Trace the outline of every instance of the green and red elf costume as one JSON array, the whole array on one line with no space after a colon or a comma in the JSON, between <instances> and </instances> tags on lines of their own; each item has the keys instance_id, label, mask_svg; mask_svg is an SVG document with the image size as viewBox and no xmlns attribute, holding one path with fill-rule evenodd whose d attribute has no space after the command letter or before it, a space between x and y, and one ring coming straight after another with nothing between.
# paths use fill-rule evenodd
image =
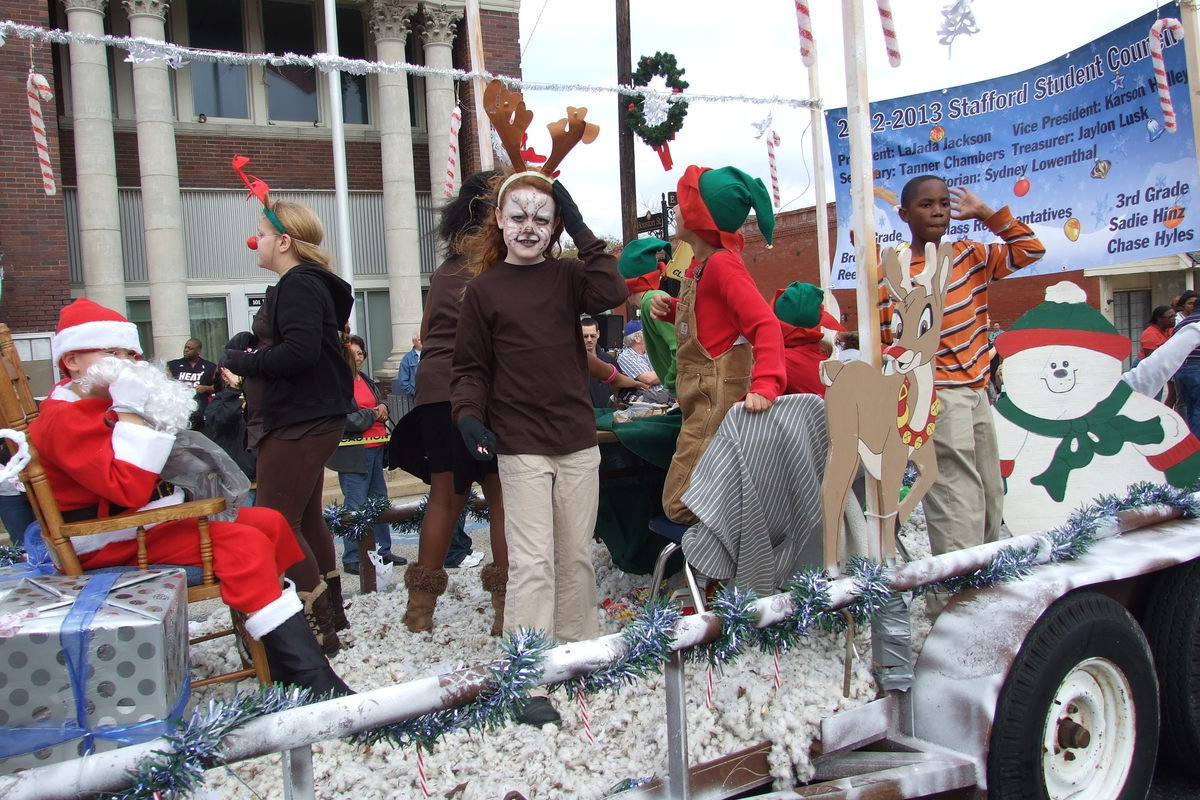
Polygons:
<instances>
[{"instance_id":1,"label":"green and red elf costume","mask_svg":"<svg viewBox=\"0 0 1200 800\"><path fill-rule=\"evenodd\" d=\"M689 166L678 184L679 225L696 238L717 250L706 258L693 261L686 272L679 298L672 301L668 320L675 322L677 346L676 392L684 419L664 489L663 504L666 515L678 523L695 524L696 518L682 501L694 468L730 408L752 391L772 402L785 390L784 346L779 323L748 272L740 254L745 243L739 231L753 208L759 229L770 246L775 225L770 195L761 180L733 167L714 169Z\"/></svg>"}]
</instances>

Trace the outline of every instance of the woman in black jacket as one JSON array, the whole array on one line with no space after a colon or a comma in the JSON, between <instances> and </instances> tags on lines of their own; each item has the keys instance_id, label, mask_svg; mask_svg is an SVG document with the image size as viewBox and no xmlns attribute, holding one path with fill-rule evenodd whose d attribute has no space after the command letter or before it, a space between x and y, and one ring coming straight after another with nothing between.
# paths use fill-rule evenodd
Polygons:
<instances>
[{"instance_id":1,"label":"woman in black jacket","mask_svg":"<svg viewBox=\"0 0 1200 800\"><path fill-rule=\"evenodd\" d=\"M256 250L259 266L280 276L253 320L251 332L238 333L228 344L224 366L245 379L243 386L247 404L247 446L257 448L258 505L277 509L288 519L306 559L286 571L304 601L306 614L327 655L341 649L337 631L348 627L341 599L341 587L333 539L322 515L323 466L340 441L347 413L353 410L352 375L345 360L341 333L353 306L352 287L331 271L329 255L320 247L324 230L318 217L304 205L276 200L258 220L258 234L246 243Z\"/></svg>"}]
</instances>

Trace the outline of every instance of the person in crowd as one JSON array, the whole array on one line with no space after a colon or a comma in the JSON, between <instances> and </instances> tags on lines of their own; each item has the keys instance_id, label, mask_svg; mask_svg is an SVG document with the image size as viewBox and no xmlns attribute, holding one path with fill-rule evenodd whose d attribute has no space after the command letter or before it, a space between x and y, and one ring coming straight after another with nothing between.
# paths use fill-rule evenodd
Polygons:
<instances>
[{"instance_id":1,"label":"person in crowd","mask_svg":"<svg viewBox=\"0 0 1200 800\"><path fill-rule=\"evenodd\" d=\"M1013 216L1007 205L996 212L966 187L950 187L938 176L922 175L909 180L901 192L899 216L909 226L911 255L910 274L917 275L925 268L925 243L939 244L951 221L976 219L1004 242L990 245L962 239L953 243L954 262L946 297L939 350L935 361L935 382L940 407L933 439L940 475L923 499L932 552L936 555L999 539L1004 495L991 407L986 389L990 377L993 349L987 337L988 288L990 283L1041 259L1045 249L1029 227ZM891 342L892 301L880 276L882 338L886 344ZM929 599L929 609L936 614L942 604L938 595Z\"/></svg>"},{"instance_id":2,"label":"person in crowd","mask_svg":"<svg viewBox=\"0 0 1200 800\"><path fill-rule=\"evenodd\" d=\"M430 482L430 494L421 528L417 560L409 564L403 576L409 599L403 621L408 630L417 633L433 630L436 603L448 586L447 560L456 527L461 527L461 518L473 483L480 483L489 511L492 562L483 566L480 578L484 589L489 592L494 612L492 635L499 635L504 629L509 566L505 532L505 508L495 457L479 460L472 457L451 417L451 378L464 291L472 277L463 249L466 239L491 220L490 181L500 173L486 170L465 178L458 196L441 209L437 231L447 257L432 275L420 339L425 344L416 373L415 408L400 421L392 434L391 462ZM476 559L468 546L464 559Z\"/></svg>"},{"instance_id":3,"label":"person in crowd","mask_svg":"<svg viewBox=\"0 0 1200 800\"><path fill-rule=\"evenodd\" d=\"M843 362L847 362L861 359L860 342L857 331L843 331L836 336L837 358Z\"/></svg>"},{"instance_id":4,"label":"person in crowd","mask_svg":"<svg viewBox=\"0 0 1200 800\"><path fill-rule=\"evenodd\" d=\"M774 219L770 195L761 181L732 166L715 169L688 166L678 184L677 236L693 248L694 259L686 273L679 299L656 294L651 301L653 317L674 321L678 346L676 388L683 419L676 450L666 480L663 497L664 513L675 522L692 525L698 520L682 500L695 467L730 408L741 399L747 412L765 412L783 391L786 383L783 340L779 323L748 272L741 255L745 240L738 231L754 208L758 226L768 245L773 241ZM811 319L802 320L805 326L816 325L820 317L814 310Z\"/></svg>"},{"instance_id":5,"label":"person in crowd","mask_svg":"<svg viewBox=\"0 0 1200 800\"><path fill-rule=\"evenodd\" d=\"M22 546L24 532L36 517L26 494L24 485L18 477L14 476L11 480L0 482L0 522L4 527L12 546ZM0 465L8 464L11 454L7 446L0 444Z\"/></svg>"},{"instance_id":6,"label":"person in crowd","mask_svg":"<svg viewBox=\"0 0 1200 800\"><path fill-rule=\"evenodd\" d=\"M257 462L257 451L247 446L247 439L245 415L245 403L241 389L242 378L222 366L221 371L221 386L205 408L202 432L228 454L252 482L256 480ZM252 489L246 505L254 505L254 489Z\"/></svg>"},{"instance_id":7,"label":"person in crowd","mask_svg":"<svg viewBox=\"0 0 1200 800\"><path fill-rule=\"evenodd\" d=\"M646 385L647 389L629 389L621 391L621 400L627 404L637 402L666 404L671 402L670 394L662 383L654 369L646 352L641 323L635 320L626 324L622 350L618 352L616 363L619 370L622 374Z\"/></svg>"},{"instance_id":8,"label":"person in crowd","mask_svg":"<svg viewBox=\"0 0 1200 800\"><path fill-rule=\"evenodd\" d=\"M1139 340L1139 359L1143 359L1167 341L1173 331L1175 324L1175 313L1173 307L1161 305L1154 308L1147 326L1142 333Z\"/></svg>"},{"instance_id":9,"label":"person in crowd","mask_svg":"<svg viewBox=\"0 0 1200 800\"><path fill-rule=\"evenodd\" d=\"M320 219L308 207L292 202L267 200L257 225L257 235L246 242L256 251L258 266L279 276L252 322L252 331L236 334L227 345L224 366L242 377L247 406L248 447L257 447L258 505L280 510L293 530L305 558L289 568L288 576L297 585L310 621L327 655L341 648L338 632L349 627L344 611L335 545L322 513L324 465L341 440L347 413L354 409L352 373L345 359L341 333L353 308L352 288L332 271L329 255L320 246L325 234Z\"/></svg>"},{"instance_id":10,"label":"person in crowd","mask_svg":"<svg viewBox=\"0 0 1200 800\"><path fill-rule=\"evenodd\" d=\"M402 358L397 375L393 382L393 391L397 391L408 399L410 406L417 393L416 382L416 377L423 350L422 334L415 334L412 338L412 347Z\"/></svg>"},{"instance_id":11,"label":"person in crowd","mask_svg":"<svg viewBox=\"0 0 1200 800\"><path fill-rule=\"evenodd\" d=\"M61 310L57 331L51 343L52 356L67 377L54 386L28 431L65 521L112 516L129 509L159 508L184 501L182 491L159 479L187 411L179 411L175 425L164 418L163 375L156 386L150 365L134 364L143 354L136 327L119 313L80 298ZM319 695L351 693L328 663L304 617L302 604L290 584L281 589L280 575L304 556L281 513L267 508L239 508L235 522L210 521L214 568L224 601L247 616L246 631L265 645L272 681L301 685ZM201 564L198 523L193 519L162 522L148 529L145 543L150 563L189 565ZM84 569L138 564L136 530L130 528L114 532L79 536L72 539Z\"/></svg>"},{"instance_id":12,"label":"person in crowd","mask_svg":"<svg viewBox=\"0 0 1200 800\"><path fill-rule=\"evenodd\" d=\"M220 378L216 364L202 358L202 343L197 338L191 338L185 343L182 358L168 361L166 365L172 377L195 388L197 407L191 422L191 429L200 431L203 426L204 412L206 407L220 387Z\"/></svg>"},{"instance_id":13,"label":"person in crowd","mask_svg":"<svg viewBox=\"0 0 1200 800\"><path fill-rule=\"evenodd\" d=\"M580 319L581 332L585 348L588 354L597 358L610 366L616 366L616 360L603 350L598 347L600 336L600 330L598 322L590 316L585 316ZM589 376L589 390L594 408L611 408L615 404L611 379L620 373L614 371L607 382L603 379Z\"/></svg>"},{"instance_id":14,"label":"person in crowd","mask_svg":"<svg viewBox=\"0 0 1200 800\"><path fill-rule=\"evenodd\" d=\"M1178 401L1184 408L1184 416L1193 435L1200 436L1200 346L1191 352L1175 374L1174 381L1178 395ZM1192 323L1200 322L1200 310L1196 309L1195 298L1190 298L1192 311L1175 325L1173 335L1177 335L1182 328Z\"/></svg>"},{"instance_id":15,"label":"person in crowd","mask_svg":"<svg viewBox=\"0 0 1200 800\"><path fill-rule=\"evenodd\" d=\"M1200 294L1192 290L1187 290L1177 297L1176 297L1172 305L1175 313L1175 325L1178 326L1186 316L1190 315L1195 310L1198 300L1200 300Z\"/></svg>"},{"instance_id":16,"label":"person in crowd","mask_svg":"<svg viewBox=\"0 0 1200 800\"><path fill-rule=\"evenodd\" d=\"M999 322L994 320L990 325L988 332L988 343L994 343L995 340L1003 331Z\"/></svg>"},{"instance_id":17,"label":"person in crowd","mask_svg":"<svg viewBox=\"0 0 1200 800\"><path fill-rule=\"evenodd\" d=\"M354 398L357 408L347 415L343 439L325 465L338 473L339 483L347 507L356 511L371 497L389 498L383 468L389 434L385 424L388 420L388 411L374 380L362 371L366 355L366 343L360 336L350 335L346 344L347 360L354 372ZM407 559L393 554L390 524L378 523L373 526L374 545L382 561L395 565L408 564ZM359 575L360 542L348 536L343 542L342 572Z\"/></svg>"},{"instance_id":18,"label":"person in crowd","mask_svg":"<svg viewBox=\"0 0 1200 800\"><path fill-rule=\"evenodd\" d=\"M589 367L578 318L604 312L626 301L627 289L602 241L591 232L563 183L533 169L494 179L488 196L495 215L465 239L462 249L475 276L466 284L454 350L451 394L454 416L471 456L489 460L495 451L505 500L505 527L510 562L505 628L537 628L558 641L587 640L598 635L596 584L590 548L597 514L599 452L587 384ZM528 700L517 718L533 726L559 720L558 712L542 693ZM578 247L579 259L555 257L554 246L564 229ZM530 390L530 376L537 376L537 390Z\"/></svg>"}]
</instances>

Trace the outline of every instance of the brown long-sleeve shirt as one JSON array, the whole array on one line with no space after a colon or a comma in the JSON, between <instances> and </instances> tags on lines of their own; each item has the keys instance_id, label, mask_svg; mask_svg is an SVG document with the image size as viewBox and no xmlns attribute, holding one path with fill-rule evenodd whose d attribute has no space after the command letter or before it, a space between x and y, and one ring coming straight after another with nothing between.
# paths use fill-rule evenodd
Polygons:
<instances>
[{"instance_id":1,"label":"brown long-sleeve shirt","mask_svg":"<svg viewBox=\"0 0 1200 800\"><path fill-rule=\"evenodd\" d=\"M451 371L463 291L472 275L462 256L451 256L431 276L422 338L423 348L416 378L416 406L450 401Z\"/></svg>"},{"instance_id":2,"label":"brown long-sleeve shirt","mask_svg":"<svg viewBox=\"0 0 1200 800\"><path fill-rule=\"evenodd\" d=\"M579 322L580 314L598 314L623 302L627 296L625 284L616 269L616 259L604 252L605 244L585 228L575 238L581 259L550 259L531 266L519 266L500 262L471 280L465 289L454 351L451 397L455 421L465 416L477 416L496 434L499 454L563 455L596 445L594 417L589 394L586 358Z\"/></svg>"}]
</instances>

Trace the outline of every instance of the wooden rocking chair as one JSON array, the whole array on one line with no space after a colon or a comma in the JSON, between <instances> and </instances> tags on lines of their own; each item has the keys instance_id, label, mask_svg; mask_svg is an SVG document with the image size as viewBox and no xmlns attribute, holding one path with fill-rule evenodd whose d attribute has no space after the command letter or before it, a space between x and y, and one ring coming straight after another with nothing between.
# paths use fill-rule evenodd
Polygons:
<instances>
[{"instance_id":1,"label":"wooden rocking chair","mask_svg":"<svg viewBox=\"0 0 1200 800\"><path fill-rule=\"evenodd\" d=\"M224 499L199 500L153 510L128 512L112 517L68 523L64 521L34 447L29 444L30 461L21 476L45 541L58 568L68 575L85 575L72 542L72 537L136 527L138 557L137 570L150 569L146 547L147 525L173 520L196 519L199 530L201 565L184 567L188 573L187 597L189 604L220 597L220 588L213 569L213 554L208 517L225 509ZM25 433L38 414L37 404L7 324L0 323L0 365L4 373L0 383L0 410L3 426ZM245 648L242 655L243 668L191 682L193 687L254 677L263 685L271 684L264 646L245 632L245 616L231 608L231 624L229 628L189 640L191 645L231 635L240 638ZM10 532L15 539L22 532ZM10 442L9 447L15 451L16 445Z\"/></svg>"}]
</instances>

